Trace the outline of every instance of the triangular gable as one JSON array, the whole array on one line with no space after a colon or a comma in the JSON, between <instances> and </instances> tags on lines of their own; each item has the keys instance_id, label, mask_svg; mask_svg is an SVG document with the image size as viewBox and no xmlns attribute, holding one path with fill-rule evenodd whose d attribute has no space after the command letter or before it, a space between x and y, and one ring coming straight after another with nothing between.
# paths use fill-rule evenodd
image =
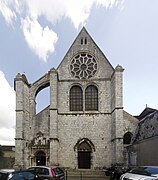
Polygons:
<instances>
[{"instance_id":1,"label":"triangular gable","mask_svg":"<svg viewBox=\"0 0 158 180\"><path fill-rule=\"evenodd\" d=\"M86 27L83 27L71 46L60 64L57 69L59 77L59 79L73 79L77 77L78 78L82 79L82 75L84 79L84 76L90 78L110 78L114 71L113 67L100 49L89 34L85 28ZM86 66L85 64L85 68L89 69L88 68L92 69L92 75L90 74L88 69L86 72L82 71L82 69L81 70L77 72L77 69L75 73L75 66L79 66L77 68L84 68L84 62L78 62L78 60L82 59L82 55L84 59L86 55L86 59L90 57L90 61L86 60L92 67ZM73 62L73 57L75 60L75 62ZM81 73L85 73L86 74L84 75ZM78 77L77 74L80 74Z\"/></svg>"}]
</instances>

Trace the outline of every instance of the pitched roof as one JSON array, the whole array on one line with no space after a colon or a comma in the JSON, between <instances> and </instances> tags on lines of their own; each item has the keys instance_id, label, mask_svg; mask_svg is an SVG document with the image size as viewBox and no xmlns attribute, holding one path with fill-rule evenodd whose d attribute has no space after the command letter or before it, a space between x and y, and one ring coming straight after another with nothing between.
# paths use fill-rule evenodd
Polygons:
<instances>
[{"instance_id":1,"label":"pitched roof","mask_svg":"<svg viewBox=\"0 0 158 180\"><path fill-rule=\"evenodd\" d=\"M140 117L143 117L139 122L137 126L135 134L134 134L132 139L132 143L136 143L141 141L147 139L154 137L158 135L158 110L150 109L151 108L147 109L141 113L143 115Z\"/></svg>"},{"instance_id":2,"label":"pitched roof","mask_svg":"<svg viewBox=\"0 0 158 180\"><path fill-rule=\"evenodd\" d=\"M141 120L148 115L156 111L157 110L152 108L146 107L141 113L139 116L134 116L139 120Z\"/></svg>"}]
</instances>

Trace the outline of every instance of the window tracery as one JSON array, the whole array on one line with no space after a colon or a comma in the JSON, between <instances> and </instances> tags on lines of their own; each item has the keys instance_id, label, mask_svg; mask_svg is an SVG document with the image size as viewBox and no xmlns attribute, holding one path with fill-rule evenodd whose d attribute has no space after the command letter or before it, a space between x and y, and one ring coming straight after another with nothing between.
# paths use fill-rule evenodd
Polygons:
<instances>
[{"instance_id":1,"label":"window tracery","mask_svg":"<svg viewBox=\"0 0 158 180\"><path fill-rule=\"evenodd\" d=\"M81 53L77 55L72 59L70 67L71 74L75 77L79 79L88 79L94 76L97 70L97 63L94 57L91 55L87 53Z\"/></svg>"}]
</instances>

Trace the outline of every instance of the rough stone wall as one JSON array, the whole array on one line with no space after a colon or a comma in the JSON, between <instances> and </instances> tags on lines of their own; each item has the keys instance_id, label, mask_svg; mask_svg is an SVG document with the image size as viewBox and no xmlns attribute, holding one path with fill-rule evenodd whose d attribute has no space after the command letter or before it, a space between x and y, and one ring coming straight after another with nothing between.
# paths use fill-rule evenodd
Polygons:
<instances>
[{"instance_id":1,"label":"rough stone wall","mask_svg":"<svg viewBox=\"0 0 158 180\"><path fill-rule=\"evenodd\" d=\"M111 138L112 144L112 163L114 164L119 163L119 164L123 163L123 138L122 140L123 134L123 70L124 70L120 65L116 65L118 66L116 67L111 80L111 107L112 119L111 123L112 123L111 127L112 140Z\"/></svg>"},{"instance_id":2,"label":"rough stone wall","mask_svg":"<svg viewBox=\"0 0 158 180\"><path fill-rule=\"evenodd\" d=\"M36 115L35 125L35 129L34 127L35 134L39 133L39 132L43 133L45 137L49 137L50 125L49 127L50 123L49 112L49 107L48 107L41 112Z\"/></svg>"},{"instance_id":3,"label":"rough stone wall","mask_svg":"<svg viewBox=\"0 0 158 180\"><path fill-rule=\"evenodd\" d=\"M28 155L25 156L24 154L25 148L25 136L28 136L25 134L28 134L28 127L27 122L29 122L29 85L26 79L25 75L23 75L17 74L16 78L15 79L16 100L16 125L15 150L15 168L21 168L25 167L26 163L27 159L26 161Z\"/></svg>"},{"instance_id":4,"label":"rough stone wall","mask_svg":"<svg viewBox=\"0 0 158 180\"><path fill-rule=\"evenodd\" d=\"M87 115L83 114L84 115L60 115L59 118L59 140L60 138L59 145L59 163L61 166L73 168L77 168L78 164L77 163L77 153L74 148L78 140L83 138L87 138L93 143L95 147L95 151L92 152L92 168L96 168L105 166L109 166L111 163L111 148L110 144L111 140L111 116L109 115L100 114L96 114L92 115L88 114Z\"/></svg>"},{"instance_id":5,"label":"rough stone wall","mask_svg":"<svg viewBox=\"0 0 158 180\"><path fill-rule=\"evenodd\" d=\"M111 113L111 105L110 107L111 101L111 89L110 82L108 79L107 81L103 80L95 80L93 81L77 81L77 83L75 82L63 81L65 82L61 81L58 84L58 105L59 103L58 110L59 115L60 113L65 114L65 113L74 114L74 112L70 112L69 107L69 92L71 87L76 84L81 86L84 93L86 88L89 85L96 85L98 89L99 95L98 93L99 105L99 112L96 113ZM87 112L88 114L90 113L88 112Z\"/></svg>"},{"instance_id":6,"label":"rough stone wall","mask_svg":"<svg viewBox=\"0 0 158 180\"><path fill-rule=\"evenodd\" d=\"M135 131L138 123L138 119L137 119L125 111L123 111L123 125L124 123L123 128L123 133L125 134L127 132L131 132L133 135Z\"/></svg>"},{"instance_id":7,"label":"rough stone wall","mask_svg":"<svg viewBox=\"0 0 158 180\"><path fill-rule=\"evenodd\" d=\"M96 149L92 154L92 169L100 168L104 166L110 166L111 162L111 117L110 112L111 114L111 98L110 91L111 87L109 81L96 80L91 82L91 84L95 84L98 88L99 96L99 111L95 112L82 112L78 113L69 111L69 92L72 85L74 85L74 82L59 82L58 91L59 95L58 96L58 105L59 103L58 110L59 115L58 118L58 128L59 146L59 150L58 154L59 160L58 159L59 164L63 167L68 167L73 169L78 167L77 158L77 151L74 150L75 145L79 139L86 138L90 140L94 145ZM84 91L87 85L91 85L89 81L78 81L78 84L80 84Z\"/></svg>"}]
</instances>

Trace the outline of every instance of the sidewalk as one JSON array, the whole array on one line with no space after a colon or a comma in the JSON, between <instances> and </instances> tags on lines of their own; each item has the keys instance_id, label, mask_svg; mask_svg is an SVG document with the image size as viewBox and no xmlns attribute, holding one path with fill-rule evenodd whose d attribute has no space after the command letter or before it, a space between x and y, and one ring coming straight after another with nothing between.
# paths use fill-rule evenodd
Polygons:
<instances>
[{"instance_id":1,"label":"sidewalk","mask_svg":"<svg viewBox=\"0 0 158 180\"><path fill-rule=\"evenodd\" d=\"M68 178L64 180L108 180L111 178L104 176L106 177L85 177L73 176L69 176L71 177L66 177Z\"/></svg>"},{"instance_id":2,"label":"sidewalk","mask_svg":"<svg viewBox=\"0 0 158 180\"><path fill-rule=\"evenodd\" d=\"M70 171L65 171L65 180L110 180L110 177L106 176L104 171L100 170L74 170Z\"/></svg>"}]
</instances>

